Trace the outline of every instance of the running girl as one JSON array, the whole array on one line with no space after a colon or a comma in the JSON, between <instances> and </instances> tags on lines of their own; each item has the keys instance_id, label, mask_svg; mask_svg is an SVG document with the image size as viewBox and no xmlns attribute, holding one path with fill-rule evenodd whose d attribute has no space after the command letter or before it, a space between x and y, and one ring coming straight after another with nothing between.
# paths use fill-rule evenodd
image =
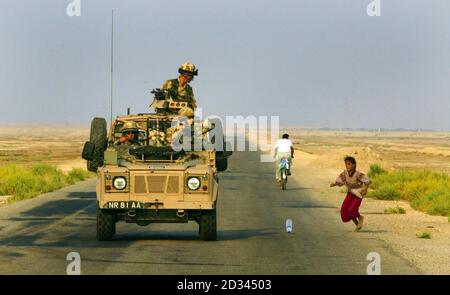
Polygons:
<instances>
[{"instance_id":1,"label":"running girl","mask_svg":"<svg viewBox=\"0 0 450 295\"><path fill-rule=\"evenodd\" d=\"M346 169L338 176L335 182L330 184L330 187L346 185L347 187L347 195L341 207L341 218L343 222L348 222L351 220L355 223L356 227L355 231L359 231L363 227L364 217L358 212L363 198L366 194L371 181L368 176L356 170L356 161L354 157L348 156L344 160Z\"/></svg>"}]
</instances>

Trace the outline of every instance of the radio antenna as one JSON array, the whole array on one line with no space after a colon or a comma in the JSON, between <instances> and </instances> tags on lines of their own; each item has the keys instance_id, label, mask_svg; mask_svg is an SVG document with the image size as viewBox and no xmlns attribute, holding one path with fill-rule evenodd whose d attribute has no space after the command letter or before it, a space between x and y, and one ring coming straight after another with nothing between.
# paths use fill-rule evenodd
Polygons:
<instances>
[{"instance_id":1,"label":"radio antenna","mask_svg":"<svg viewBox=\"0 0 450 295\"><path fill-rule=\"evenodd\" d=\"M111 20L111 62L110 66L111 70L110 85L110 119L111 125L112 127L113 119L113 74L114 66L113 68L114 54L114 9L112 9Z\"/></svg>"}]
</instances>

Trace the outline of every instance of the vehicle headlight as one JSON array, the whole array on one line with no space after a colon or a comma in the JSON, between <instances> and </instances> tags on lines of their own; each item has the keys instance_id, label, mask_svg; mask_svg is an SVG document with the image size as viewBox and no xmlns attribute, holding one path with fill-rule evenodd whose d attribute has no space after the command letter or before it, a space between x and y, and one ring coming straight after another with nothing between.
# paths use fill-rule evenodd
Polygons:
<instances>
[{"instance_id":1,"label":"vehicle headlight","mask_svg":"<svg viewBox=\"0 0 450 295\"><path fill-rule=\"evenodd\" d=\"M126 187L127 183L125 178L123 177L115 177L113 181L113 184L114 188L118 190L122 190Z\"/></svg>"},{"instance_id":2,"label":"vehicle headlight","mask_svg":"<svg viewBox=\"0 0 450 295\"><path fill-rule=\"evenodd\" d=\"M189 189L194 190L198 190L200 186L200 181L198 177L190 177L189 179L188 177L187 185Z\"/></svg>"}]
</instances>

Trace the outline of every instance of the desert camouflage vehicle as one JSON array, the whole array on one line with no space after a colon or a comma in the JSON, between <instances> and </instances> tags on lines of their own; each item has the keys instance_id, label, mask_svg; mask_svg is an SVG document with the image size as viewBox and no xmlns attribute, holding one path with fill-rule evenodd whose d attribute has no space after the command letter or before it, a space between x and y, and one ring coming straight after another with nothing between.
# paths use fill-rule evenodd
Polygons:
<instances>
[{"instance_id":1,"label":"desert camouflage vehicle","mask_svg":"<svg viewBox=\"0 0 450 295\"><path fill-rule=\"evenodd\" d=\"M155 141L155 136L167 135L173 121L179 119L175 108L179 108L181 103L169 100L168 104L174 103L174 109L164 111L162 106L156 107L157 113L119 116L114 120L107 135L106 120L102 118L94 118L91 124L90 141L85 143L82 156L87 162L88 170L98 172L96 192L98 205L97 212L97 240L110 240L116 232L116 222L123 221L144 226L154 222L175 223L198 222L200 235L203 240L215 240L217 235L216 214L216 207L219 188L218 171L227 170L227 157L232 153L215 149L204 149L196 151L176 150L164 141L164 136ZM121 135L122 126L129 121L135 122L139 128L138 146L121 146L114 144ZM168 107L166 101L164 108Z\"/></svg>"}]
</instances>

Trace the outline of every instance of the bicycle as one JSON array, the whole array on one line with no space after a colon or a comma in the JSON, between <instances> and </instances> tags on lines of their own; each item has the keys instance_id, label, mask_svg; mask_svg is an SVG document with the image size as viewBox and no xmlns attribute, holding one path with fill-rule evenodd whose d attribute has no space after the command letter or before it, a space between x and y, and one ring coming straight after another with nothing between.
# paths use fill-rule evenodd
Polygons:
<instances>
[{"instance_id":1,"label":"bicycle","mask_svg":"<svg viewBox=\"0 0 450 295\"><path fill-rule=\"evenodd\" d=\"M289 165L289 161L286 157L282 157L280 161L280 170L281 184L281 188L282 190L286 190L286 186L288 177L288 172L290 168Z\"/></svg>"}]
</instances>

